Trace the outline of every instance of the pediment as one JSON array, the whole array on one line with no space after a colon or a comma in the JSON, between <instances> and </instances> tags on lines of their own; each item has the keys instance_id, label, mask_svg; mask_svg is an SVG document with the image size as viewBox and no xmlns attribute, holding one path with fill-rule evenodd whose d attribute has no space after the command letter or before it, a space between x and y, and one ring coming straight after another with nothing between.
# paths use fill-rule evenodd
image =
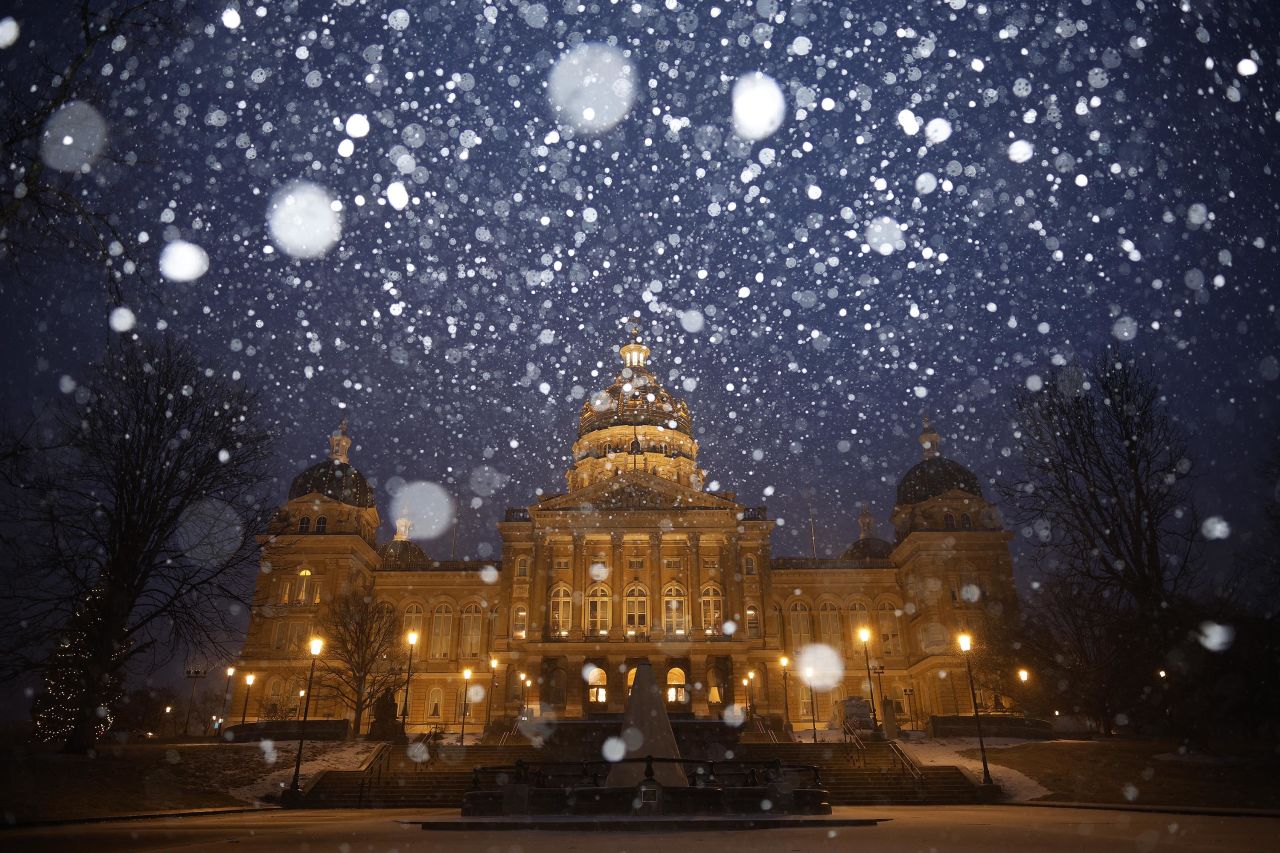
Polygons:
<instances>
[{"instance_id":1,"label":"pediment","mask_svg":"<svg viewBox=\"0 0 1280 853\"><path fill-rule=\"evenodd\" d=\"M624 472L618 476L582 489L549 499L531 508L535 512L554 511L604 512L627 511L650 511L708 509L728 510L736 508L736 503L710 493L702 492L646 472Z\"/></svg>"}]
</instances>

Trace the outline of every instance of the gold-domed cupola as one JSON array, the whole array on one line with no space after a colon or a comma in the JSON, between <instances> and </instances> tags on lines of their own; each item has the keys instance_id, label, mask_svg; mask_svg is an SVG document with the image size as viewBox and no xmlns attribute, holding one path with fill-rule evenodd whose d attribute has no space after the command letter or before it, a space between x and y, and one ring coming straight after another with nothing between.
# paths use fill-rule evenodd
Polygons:
<instances>
[{"instance_id":1,"label":"gold-domed cupola","mask_svg":"<svg viewBox=\"0 0 1280 853\"><path fill-rule=\"evenodd\" d=\"M579 416L578 439L573 448L574 465L568 474L569 489L578 489L625 469L642 470L701 489L703 472L696 466L697 444L692 437L692 424L687 404L670 393L647 366L651 350L640 340L638 330L632 329L632 340L618 349L624 366L608 387L591 395L583 405Z\"/></svg>"}]
</instances>

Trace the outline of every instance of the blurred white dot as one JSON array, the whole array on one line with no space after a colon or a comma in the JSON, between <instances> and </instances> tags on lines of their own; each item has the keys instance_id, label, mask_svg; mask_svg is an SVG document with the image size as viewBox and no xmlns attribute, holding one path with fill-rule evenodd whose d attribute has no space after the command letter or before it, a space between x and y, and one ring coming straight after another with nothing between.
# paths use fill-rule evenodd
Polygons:
<instances>
[{"instance_id":1,"label":"blurred white dot","mask_svg":"<svg viewBox=\"0 0 1280 853\"><path fill-rule=\"evenodd\" d=\"M782 90L772 78L760 72L753 72L739 78L735 83L731 94L734 131L739 137L749 140L758 140L767 137L780 127L785 115L786 103Z\"/></svg>"},{"instance_id":2,"label":"blurred white dot","mask_svg":"<svg viewBox=\"0 0 1280 853\"><path fill-rule=\"evenodd\" d=\"M830 645L815 643L802 647L796 655L795 670L804 684L811 686L816 690L830 690L840 685L844 675L843 656Z\"/></svg>"},{"instance_id":3,"label":"blurred white dot","mask_svg":"<svg viewBox=\"0 0 1280 853\"><path fill-rule=\"evenodd\" d=\"M204 250L198 245L182 240L175 240L168 243L162 251L159 261L160 272L164 277L173 281L185 282L194 281L204 274L208 268L208 257Z\"/></svg>"},{"instance_id":4,"label":"blurred white dot","mask_svg":"<svg viewBox=\"0 0 1280 853\"><path fill-rule=\"evenodd\" d=\"M109 318L109 327L114 331L118 333L128 332L134 328L136 321L136 317L133 311L128 308L123 306L115 307L110 313Z\"/></svg>"},{"instance_id":5,"label":"blurred white dot","mask_svg":"<svg viewBox=\"0 0 1280 853\"><path fill-rule=\"evenodd\" d=\"M1201 623L1198 639L1202 646L1206 649L1213 652L1224 652L1230 648L1234 639L1234 629L1229 626L1210 621Z\"/></svg>"},{"instance_id":6,"label":"blurred white dot","mask_svg":"<svg viewBox=\"0 0 1280 853\"><path fill-rule=\"evenodd\" d=\"M441 535L450 525L454 516L453 500L446 490L438 484L427 481L409 482L395 494L392 506L392 517L397 519L408 518L412 523L412 539L433 539Z\"/></svg>"},{"instance_id":7,"label":"blurred white dot","mask_svg":"<svg viewBox=\"0 0 1280 853\"><path fill-rule=\"evenodd\" d=\"M241 17L237 9L229 7L222 12L221 19L222 24L227 28L233 30L238 28L241 23Z\"/></svg>"},{"instance_id":8,"label":"blurred white dot","mask_svg":"<svg viewBox=\"0 0 1280 853\"><path fill-rule=\"evenodd\" d=\"M611 762L616 762L622 760L626 755L626 745L622 738L613 736L606 738L602 746L602 755L605 760Z\"/></svg>"},{"instance_id":9,"label":"blurred white dot","mask_svg":"<svg viewBox=\"0 0 1280 853\"><path fill-rule=\"evenodd\" d=\"M354 138L361 138L367 135L370 129L370 125L367 117L363 114L353 114L345 121L345 131L348 136Z\"/></svg>"},{"instance_id":10,"label":"blurred white dot","mask_svg":"<svg viewBox=\"0 0 1280 853\"><path fill-rule=\"evenodd\" d=\"M1231 532L1230 526L1228 522L1220 516L1214 516L1207 518L1202 524L1201 531L1203 536L1207 539L1212 540L1220 540L1228 538Z\"/></svg>"},{"instance_id":11,"label":"blurred white dot","mask_svg":"<svg viewBox=\"0 0 1280 853\"><path fill-rule=\"evenodd\" d=\"M1034 146L1029 141L1023 140L1017 140L1008 146L1008 156L1011 161L1017 163L1023 163L1029 160L1034 154Z\"/></svg>"},{"instance_id":12,"label":"blurred white dot","mask_svg":"<svg viewBox=\"0 0 1280 853\"><path fill-rule=\"evenodd\" d=\"M1238 63L1236 69L1241 76L1251 76L1257 73L1258 67L1255 61L1250 58L1243 58Z\"/></svg>"}]
</instances>

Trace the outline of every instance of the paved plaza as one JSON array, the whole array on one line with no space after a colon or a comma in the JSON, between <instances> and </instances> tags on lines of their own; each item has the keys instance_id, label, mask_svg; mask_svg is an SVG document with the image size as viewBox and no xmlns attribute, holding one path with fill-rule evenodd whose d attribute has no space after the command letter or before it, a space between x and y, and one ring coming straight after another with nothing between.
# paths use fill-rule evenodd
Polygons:
<instances>
[{"instance_id":1,"label":"paved plaza","mask_svg":"<svg viewBox=\"0 0 1280 853\"><path fill-rule=\"evenodd\" d=\"M471 850L510 853L558 853L614 851L668 853L698 845L735 853L785 853L824 849L956 853L999 853L1003 851L1254 851L1273 849L1280 832L1280 818L1151 813L1114 810L1003 806L836 808L836 817L882 819L872 826L698 832L425 831L412 821L432 816L456 815L456 810L326 810L229 814L182 818L150 819L0 831L0 846L14 851L190 851L234 849L238 853L257 851L340 851L344 853Z\"/></svg>"}]
</instances>

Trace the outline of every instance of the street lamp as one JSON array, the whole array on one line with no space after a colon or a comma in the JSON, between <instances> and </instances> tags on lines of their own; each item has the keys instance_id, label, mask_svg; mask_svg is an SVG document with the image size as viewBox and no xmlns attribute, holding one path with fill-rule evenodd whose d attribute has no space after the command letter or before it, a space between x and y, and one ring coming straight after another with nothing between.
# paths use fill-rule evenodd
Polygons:
<instances>
[{"instance_id":1,"label":"street lamp","mask_svg":"<svg viewBox=\"0 0 1280 853\"><path fill-rule=\"evenodd\" d=\"M487 701L485 725L487 729L491 723L491 715L493 695L496 689L496 672L498 665L498 660L491 658L489 662L491 673L491 681Z\"/></svg>"},{"instance_id":2,"label":"street lamp","mask_svg":"<svg viewBox=\"0 0 1280 853\"><path fill-rule=\"evenodd\" d=\"M1029 679L1029 671L1024 668L1023 669L1019 669L1017 674L1019 679L1021 683L1026 684Z\"/></svg>"},{"instance_id":3,"label":"street lamp","mask_svg":"<svg viewBox=\"0 0 1280 853\"><path fill-rule=\"evenodd\" d=\"M528 713L527 700L525 697L525 691L522 689L522 704L524 707L526 716ZM531 688L532 684L532 678L525 678L523 684L524 688Z\"/></svg>"},{"instance_id":4,"label":"street lamp","mask_svg":"<svg viewBox=\"0 0 1280 853\"><path fill-rule=\"evenodd\" d=\"M464 687L461 728L459 740L459 746L464 745L465 737L465 730L469 704L469 684L472 674L472 670L468 668L463 669Z\"/></svg>"},{"instance_id":5,"label":"street lamp","mask_svg":"<svg viewBox=\"0 0 1280 853\"><path fill-rule=\"evenodd\" d=\"M748 670L748 680L749 678L748 688L749 710L753 714L755 709L754 692L754 681L757 673L753 670Z\"/></svg>"},{"instance_id":6,"label":"street lamp","mask_svg":"<svg viewBox=\"0 0 1280 853\"><path fill-rule=\"evenodd\" d=\"M804 672L805 680L808 686L811 712L811 720L813 743L817 744L816 713L816 703L814 698L813 685L813 676L814 672L812 668L808 667Z\"/></svg>"},{"instance_id":7,"label":"street lamp","mask_svg":"<svg viewBox=\"0 0 1280 853\"><path fill-rule=\"evenodd\" d=\"M744 696L745 702L745 706L744 715L749 718L751 710L750 705L750 699ZM750 682L748 678L744 677L740 681L744 689L744 694L746 694Z\"/></svg>"},{"instance_id":8,"label":"street lamp","mask_svg":"<svg viewBox=\"0 0 1280 853\"><path fill-rule=\"evenodd\" d=\"M230 666L226 668L226 684L224 692L224 704L221 717L216 729L219 734L221 734L224 721L229 713L229 702L231 689L232 679L236 671L234 666Z\"/></svg>"},{"instance_id":9,"label":"street lamp","mask_svg":"<svg viewBox=\"0 0 1280 853\"><path fill-rule=\"evenodd\" d=\"M972 674L971 659L969 653L972 647L972 639L970 635L962 633L958 637L958 642L965 659L967 669L972 702L979 743L983 769L983 785L989 785L993 784L989 769L982 731L980 714L976 702L976 691Z\"/></svg>"},{"instance_id":10,"label":"street lamp","mask_svg":"<svg viewBox=\"0 0 1280 853\"><path fill-rule=\"evenodd\" d=\"M171 715L172 707L173 706L167 705L164 710L165 711L166 719L172 719ZM175 739L177 736L176 720L174 720L172 726Z\"/></svg>"},{"instance_id":11,"label":"street lamp","mask_svg":"<svg viewBox=\"0 0 1280 853\"><path fill-rule=\"evenodd\" d=\"M782 656L779 661L782 672L784 709L784 724L788 733L790 730L789 707L788 672L788 666L790 662L786 656Z\"/></svg>"},{"instance_id":12,"label":"street lamp","mask_svg":"<svg viewBox=\"0 0 1280 853\"><path fill-rule=\"evenodd\" d=\"M305 733L305 727L309 714L309 706L312 693L312 686L316 662L323 649L323 640L319 638L311 638L309 648L312 657L308 676L302 720L299 729L298 744L293 777L289 792L292 799L297 799L300 795L299 780Z\"/></svg>"},{"instance_id":13,"label":"street lamp","mask_svg":"<svg viewBox=\"0 0 1280 853\"><path fill-rule=\"evenodd\" d=\"M407 642L409 647L407 673L402 712L402 726L406 728L409 714L409 696L412 673L413 656L414 648L418 640L418 632L410 630L407 634Z\"/></svg>"},{"instance_id":14,"label":"street lamp","mask_svg":"<svg viewBox=\"0 0 1280 853\"><path fill-rule=\"evenodd\" d=\"M876 708L874 687L871 676L871 669L869 661L869 642L871 634L870 629L863 627L858 630L858 635L864 647L864 660L866 667L868 688L870 693L871 719L873 733L878 727L878 718Z\"/></svg>"},{"instance_id":15,"label":"street lamp","mask_svg":"<svg viewBox=\"0 0 1280 853\"><path fill-rule=\"evenodd\" d=\"M245 676L246 690L242 711L242 725L246 722L250 691L255 679L254 675L251 673Z\"/></svg>"}]
</instances>

